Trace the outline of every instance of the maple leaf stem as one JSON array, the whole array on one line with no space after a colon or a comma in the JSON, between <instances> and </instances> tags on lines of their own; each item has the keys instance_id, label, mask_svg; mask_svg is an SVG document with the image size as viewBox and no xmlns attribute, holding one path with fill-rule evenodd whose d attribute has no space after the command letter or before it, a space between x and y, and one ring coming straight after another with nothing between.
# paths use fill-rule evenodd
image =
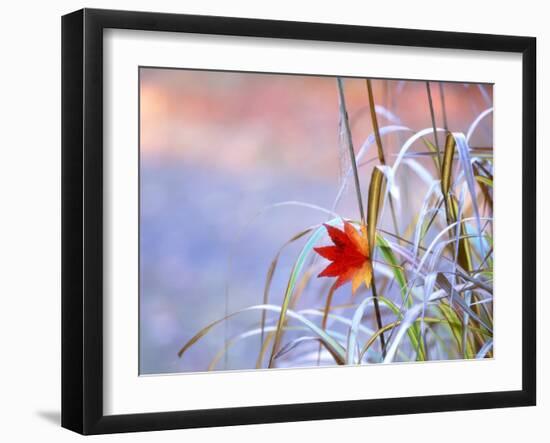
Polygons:
<instances>
[{"instance_id":1,"label":"maple leaf stem","mask_svg":"<svg viewBox=\"0 0 550 443\"><path fill-rule=\"evenodd\" d=\"M354 177L355 187L360 215L362 223L365 224L365 216L358 171L349 122L344 94L342 78L337 78L340 108L340 113L341 123L343 127L347 141L347 145L348 149Z\"/></svg>"},{"instance_id":2,"label":"maple leaf stem","mask_svg":"<svg viewBox=\"0 0 550 443\"><path fill-rule=\"evenodd\" d=\"M377 328L381 331L383 331L382 322L379 304L375 281L374 276L371 283L374 304L375 316L376 316ZM381 332L379 337L381 346L382 357L385 359L386 355L386 344L384 334L385 333Z\"/></svg>"}]
</instances>

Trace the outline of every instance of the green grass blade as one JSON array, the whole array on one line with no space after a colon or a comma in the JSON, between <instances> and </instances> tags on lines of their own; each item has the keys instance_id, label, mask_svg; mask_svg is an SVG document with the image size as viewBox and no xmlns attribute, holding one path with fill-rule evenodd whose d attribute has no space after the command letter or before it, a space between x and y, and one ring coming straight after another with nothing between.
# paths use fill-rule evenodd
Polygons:
<instances>
[{"instance_id":1,"label":"green grass blade","mask_svg":"<svg viewBox=\"0 0 550 443\"><path fill-rule=\"evenodd\" d=\"M342 346L327 333L320 328L311 321L302 315L291 310L287 310L286 315L296 320L313 332L326 344L327 348L330 348L330 352L337 356L338 362L343 362L345 359L345 351ZM202 338L216 326L225 321L237 315L247 312L261 310L267 310L275 312L281 312L283 308L273 305L255 305L239 310L211 323L202 329L196 334L179 350L178 355L181 358L187 350ZM278 326L277 325L277 332L283 329Z\"/></svg>"},{"instance_id":2,"label":"green grass blade","mask_svg":"<svg viewBox=\"0 0 550 443\"><path fill-rule=\"evenodd\" d=\"M290 304L298 278L304 267L307 259L315 246L325 233L326 231L325 227L321 226L313 232L302 249L292 269L287 285L282 304L277 326L278 328L275 334L270 360L270 368L273 362L273 359L278 350L282 335L282 329L286 321L286 314ZM338 224L341 219L332 219L326 224L334 225Z\"/></svg>"},{"instance_id":3,"label":"green grass blade","mask_svg":"<svg viewBox=\"0 0 550 443\"><path fill-rule=\"evenodd\" d=\"M263 300L263 304L265 305L269 304L269 294L274 274L281 254L285 247L296 241L311 232L314 228L308 228L300 232L287 241L283 245L278 251L275 257L269 266L264 287ZM265 325L266 317L266 311L262 311L261 316L261 320L260 327L262 331ZM263 346L264 338L264 333L262 332L260 338L260 344L261 342L260 350Z\"/></svg>"}]
</instances>

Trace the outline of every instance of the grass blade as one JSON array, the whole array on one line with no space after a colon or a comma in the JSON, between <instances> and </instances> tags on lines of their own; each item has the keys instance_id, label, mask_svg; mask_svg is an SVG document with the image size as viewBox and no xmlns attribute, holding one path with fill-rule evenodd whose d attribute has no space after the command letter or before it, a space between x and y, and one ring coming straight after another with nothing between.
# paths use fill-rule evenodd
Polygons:
<instances>
[{"instance_id":1,"label":"grass blade","mask_svg":"<svg viewBox=\"0 0 550 443\"><path fill-rule=\"evenodd\" d=\"M469 144L470 139L482 120L487 116L493 112L493 107L490 107L479 114L476 118L472 123L469 128L466 135L466 140Z\"/></svg>"},{"instance_id":2,"label":"grass blade","mask_svg":"<svg viewBox=\"0 0 550 443\"><path fill-rule=\"evenodd\" d=\"M337 81L339 98L340 120L341 134L343 131L344 137L344 141L347 145L353 173L354 176L355 188L360 216L364 224L365 218L359 178L352 139L346 105L342 79L338 77Z\"/></svg>"},{"instance_id":3,"label":"grass blade","mask_svg":"<svg viewBox=\"0 0 550 443\"><path fill-rule=\"evenodd\" d=\"M269 266L264 287L263 300L263 304L265 305L269 304L269 294L274 274L281 254L285 247L287 246L311 232L313 228L307 228L306 230L302 231L291 238L291 239L284 243L278 251L275 257ZM260 327L262 331L260 337L260 350L263 346L264 340L264 334L263 330L265 326L266 316L266 311L262 311L261 318Z\"/></svg>"},{"instance_id":4,"label":"grass blade","mask_svg":"<svg viewBox=\"0 0 550 443\"><path fill-rule=\"evenodd\" d=\"M392 265L391 268L395 278L398 283L401 295L404 303L407 295L407 281L405 273L402 267L397 259L394 254L390 245L385 238L378 234L377 235L377 244L380 251L385 261Z\"/></svg>"},{"instance_id":5,"label":"grass blade","mask_svg":"<svg viewBox=\"0 0 550 443\"><path fill-rule=\"evenodd\" d=\"M431 91L430 82L426 80L426 86L431 117L433 130L433 135L437 154L437 158L436 167L441 168L441 153L438 140L436 128L437 128L436 122Z\"/></svg>"},{"instance_id":6,"label":"grass blade","mask_svg":"<svg viewBox=\"0 0 550 443\"><path fill-rule=\"evenodd\" d=\"M480 216L475 188L474 172L473 170L469 147L465 137L460 133L453 133L453 137L456 143L458 150L460 160L470 195L471 202L476 220L478 230L480 237L482 231L481 227ZM484 250L481 255L485 255Z\"/></svg>"},{"instance_id":7,"label":"grass blade","mask_svg":"<svg viewBox=\"0 0 550 443\"><path fill-rule=\"evenodd\" d=\"M379 168L375 167L372 172L368 195L367 231L369 250L371 254L371 258L374 257L376 242L376 232L379 213L382 190L385 180L385 176ZM372 281L371 285L374 302L376 320L378 329L382 329L383 326L378 301L376 287L376 279L373 271ZM383 357L386 355L386 345L383 332L380 336L381 349Z\"/></svg>"},{"instance_id":8,"label":"grass blade","mask_svg":"<svg viewBox=\"0 0 550 443\"><path fill-rule=\"evenodd\" d=\"M382 165L386 164L384 153L382 145L376 112L371 80L367 78L366 82L368 94L369 103L372 125L375 136L378 152L379 161Z\"/></svg>"},{"instance_id":9,"label":"grass blade","mask_svg":"<svg viewBox=\"0 0 550 443\"><path fill-rule=\"evenodd\" d=\"M178 357L182 357L186 351L209 332L216 326L234 316L247 312L261 310L267 310L275 312L281 312L283 308L273 305L255 305L239 310L228 315L211 323L202 329L189 340L183 346L178 353ZM287 310L286 315L298 321L322 339L334 354L338 356L339 361L344 361L345 357L345 351L341 345L328 334L312 322L302 315L291 310ZM278 324L277 326L277 331L282 329Z\"/></svg>"},{"instance_id":10,"label":"grass blade","mask_svg":"<svg viewBox=\"0 0 550 443\"><path fill-rule=\"evenodd\" d=\"M381 165L385 167L386 163L382 141L378 124L377 114L376 114L374 97L373 93L371 79L366 80L369 103L372 125L375 136L376 144L377 144L378 156ZM397 235L399 235L398 224L392 196L390 193L389 201L394 228Z\"/></svg>"},{"instance_id":11,"label":"grass blade","mask_svg":"<svg viewBox=\"0 0 550 443\"><path fill-rule=\"evenodd\" d=\"M348 169L342 177L339 189L332 206L333 211L337 207L347 187L347 181L353 172L351 164ZM362 158L367 154L368 150L375 142L375 134L371 133L361 146L356 156L356 163L360 168ZM380 128L380 135L382 136L396 132L414 132L410 128L403 126L390 125Z\"/></svg>"},{"instance_id":12,"label":"grass blade","mask_svg":"<svg viewBox=\"0 0 550 443\"><path fill-rule=\"evenodd\" d=\"M375 167L372 172L368 195L368 203L367 226L369 250L371 251L371 256L376 244L376 233L382 192L385 181L385 176L381 170L377 167Z\"/></svg>"},{"instance_id":13,"label":"grass blade","mask_svg":"<svg viewBox=\"0 0 550 443\"><path fill-rule=\"evenodd\" d=\"M319 226L311 235L301 251L292 269L285 292L278 322L278 328L276 332L270 358L270 363L269 368L272 365L274 356L278 350L282 334L282 329L286 321L286 313L290 304L298 278L304 267L307 258L321 237L325 234L326 230L324 226ZM341 219L334 219L327 222L327 224L334 225L340 223Z\"/></svg>"}]
</instances>

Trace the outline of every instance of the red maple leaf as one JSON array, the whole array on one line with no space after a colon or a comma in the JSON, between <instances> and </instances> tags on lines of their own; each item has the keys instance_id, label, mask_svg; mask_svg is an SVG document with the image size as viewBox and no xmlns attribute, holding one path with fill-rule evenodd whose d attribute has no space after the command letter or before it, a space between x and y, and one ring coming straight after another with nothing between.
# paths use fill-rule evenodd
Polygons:
<instances>
[{"instance_id":1,"label":"red maple leaf","mask_svg":"<svg viewBox=\"0 0 550 443\"><path fill-rule=\"evenodd\" d=\"M333 287L335 289L350 281L352 282L352 294L364 283L369 288L372 278L372 273L366 227L365 225L361 225L360 231L356 230L351 223L344 221L344 231L327 224L324 225L334 245L314 248L317 253L331 262L317 277L338 277Z\"/></svg>"}]
</instances>

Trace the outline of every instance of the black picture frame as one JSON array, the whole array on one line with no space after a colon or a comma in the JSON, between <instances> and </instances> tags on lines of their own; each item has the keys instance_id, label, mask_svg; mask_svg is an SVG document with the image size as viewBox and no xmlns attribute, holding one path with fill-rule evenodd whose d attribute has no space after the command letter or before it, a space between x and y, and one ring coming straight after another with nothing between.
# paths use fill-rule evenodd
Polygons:
<instances>
[{"instance_id":1,"label":"black picture frame","mask_svg":"<svg viewBox=\"0 0 550 443\"><path fill-rule=\"evenodd\" d=\"M524 406L535 405L536 401L536 81L536 38L526 37L371 27L207 16L83 9L64 16L62 20L62 426L83 434L93 434L324 419ZM103 279L103 88L103 30L108 28L309 40L508 52L521 54L523 67L522 130L523 215L522 249L523 292L521 296L522 318L522 390L512 391L331 402L119 415L103 415L103 301L102 297Z\"/></svg>"}]
</instances>

